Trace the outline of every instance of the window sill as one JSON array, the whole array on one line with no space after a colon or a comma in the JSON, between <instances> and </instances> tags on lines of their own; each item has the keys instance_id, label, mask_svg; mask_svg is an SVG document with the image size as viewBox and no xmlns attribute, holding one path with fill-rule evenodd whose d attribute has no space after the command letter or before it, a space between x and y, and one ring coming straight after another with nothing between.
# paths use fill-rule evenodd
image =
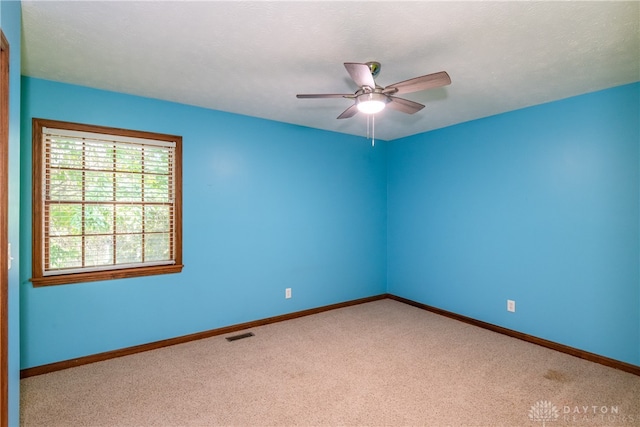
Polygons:
<instances>
[{"instance_id":1,"label":"window sill","mask_svg":"<svg viewBox=\"0 0 640 427\"><path fill-rule=\"evenodd\" d=\"M68 274L40 277L35 277L30 279L34 287L39 287L57 285L81 283L87 282L109 280L157 275L178 273L182 272L183 264L173 265L146 267L142 267L126 269L93 272Z\"/></svg>"}]
</instances>

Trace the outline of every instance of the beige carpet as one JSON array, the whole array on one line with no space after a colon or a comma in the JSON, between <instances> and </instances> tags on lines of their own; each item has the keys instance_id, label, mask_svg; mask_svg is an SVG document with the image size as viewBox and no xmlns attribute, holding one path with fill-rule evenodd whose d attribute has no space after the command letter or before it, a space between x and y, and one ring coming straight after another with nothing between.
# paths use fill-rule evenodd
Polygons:
<instances>
[{"instance_id":1,"label":"beige carpet","mask_svg":"<svg viewBox=\"0 0 640 427\"><path fill-rule=\"evenodd\" d=\"M393 300L382 300L251 329L255 336L231 342L220 336L30 378L22 380L21 420L23 426L211 426L219 425L380 426L418 425L437 426L640 426L640 377L436 315Z\"/></svg>"}]
</instances>

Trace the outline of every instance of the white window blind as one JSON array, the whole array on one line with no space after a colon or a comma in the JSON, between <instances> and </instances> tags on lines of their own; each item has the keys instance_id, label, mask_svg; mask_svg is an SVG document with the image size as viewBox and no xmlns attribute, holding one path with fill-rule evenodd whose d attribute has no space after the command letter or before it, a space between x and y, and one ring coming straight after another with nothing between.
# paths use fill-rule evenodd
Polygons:
<instances>
[{"instance_id":1,"label":"white window blind","mask_svg":"<svg viewBox=\"0 0 640 427\"><path fill-rule=\"evenodd\" d=\"M43 233L43 275L53 275L136 267L175 264L175 142L43 127Z\"/></svg>"}]
</instances>

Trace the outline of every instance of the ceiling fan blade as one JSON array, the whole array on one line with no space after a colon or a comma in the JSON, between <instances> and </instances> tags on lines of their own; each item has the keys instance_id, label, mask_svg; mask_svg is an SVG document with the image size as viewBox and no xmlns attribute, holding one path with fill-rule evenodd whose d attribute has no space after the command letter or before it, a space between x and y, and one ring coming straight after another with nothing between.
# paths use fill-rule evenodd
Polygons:
<instances>
[{"instance_id":1,"label":"ceiling fan blade","mask_svg":"<svg viewBox=\"0 0 640 427\"><path fill-rule=\"evenodd\" d=\"M411 79L386 86L383 90L383 93L391 95L410 93L444 86L451 84L451 80L447 72L443 71Z\"/></svg>"},{"instance_id":2,"label":"ceiling fan blade","mask_svg":"<svg viewBox=\"0 0 640 427\"><path fill-rule=\"evenodd\" d=\"M357 105L353 104L352 106L348 108L342 113L336 118L338 119L343 119L353 117L358 111Z\"/></svg>"},{"instance_id":3,"label":"ceiling fan blade","mask_svg":"<svg viewBox=\"0 0 640 427\"><path fill-rule=\"evenodd\" d=\"M344 65L347 70L349 74L356 84L360 87L367 86L371 88L375 88L375 82L372 75L369 67L367 64L355 63L344 63Z\"/></svg>"},{"instance_id":4,"label":"ceiling fan blade","mask_svg":"<svg viewBox=\"0 0 640 427\"><path fill-rule=\"evenodd\" d=\"M296 97L301 99L322 98L351 98L351 99L355 98L355 94L297 94Z\"/></svg>"},{"instance_id":5,"label":"ceiling fan blade","mask_svg":"<svg viewBox=\"0 0 640 427\"><path fill-rule=\"evenodd\" d=\"M388 107L407 114L413 114L421 110L425 106L416 102L405 99L392 96L387 97L391 100L386 105Z\"/></svg>"}]
</instances>

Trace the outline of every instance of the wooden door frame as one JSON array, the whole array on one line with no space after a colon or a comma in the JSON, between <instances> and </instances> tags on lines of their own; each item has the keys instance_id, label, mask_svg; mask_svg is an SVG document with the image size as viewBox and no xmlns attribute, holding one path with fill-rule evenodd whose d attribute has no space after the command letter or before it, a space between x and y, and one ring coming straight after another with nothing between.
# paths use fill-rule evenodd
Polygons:
<instances>
[{"instance_id":1,"label":"wooden door frame","mask_svg":"<svg viewBox=\"0 0 640 427\"><path fill-rule=\"evenodd\" d=\"M8 158L9 92L9 44L4 34L0 28L0 427L8 427L8 261Z\"/></svg>"}]
</instances>

